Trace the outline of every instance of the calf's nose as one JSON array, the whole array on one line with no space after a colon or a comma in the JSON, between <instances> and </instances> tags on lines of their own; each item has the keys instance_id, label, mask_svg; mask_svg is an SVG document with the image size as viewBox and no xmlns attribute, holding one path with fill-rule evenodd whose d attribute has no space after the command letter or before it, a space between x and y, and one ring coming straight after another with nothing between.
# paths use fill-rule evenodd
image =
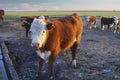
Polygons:
<instances>
[{"instance_id":1,"label":"calf's nose","mask_svg":"<svg viewBox=\"0 0 120 80\"><path fill-rule=\"evenodd\" d=\"M32 43L32 47L33 47L37 49L39 47L39 43Z\"/></svg>"}]
</instances>

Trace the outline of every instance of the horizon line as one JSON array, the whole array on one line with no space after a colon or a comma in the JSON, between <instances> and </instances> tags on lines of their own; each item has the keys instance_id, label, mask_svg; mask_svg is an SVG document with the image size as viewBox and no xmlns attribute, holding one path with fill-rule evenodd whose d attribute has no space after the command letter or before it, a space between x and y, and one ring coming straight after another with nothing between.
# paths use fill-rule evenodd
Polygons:
<instances>
[{"instance_id":1,"label":"horizon line","mask_svg":"<svg viewBox=\"0 0 120 80\"><path fill-rule=\"evenodd\" d=\"M22 11L16 10L11 11L13 10L6 10L6 12L45 12L56 11L60 12L58 11L67 11L65 12L70 11L70 12L75 11L87 11L85 12L90 11L95 11L100 12L98 11L102 12L100 11L105 12L119 12L120 10L38 10L32 11L28 10L30 11L24 10L20 10Z\"/></svg>"}]
</instances>

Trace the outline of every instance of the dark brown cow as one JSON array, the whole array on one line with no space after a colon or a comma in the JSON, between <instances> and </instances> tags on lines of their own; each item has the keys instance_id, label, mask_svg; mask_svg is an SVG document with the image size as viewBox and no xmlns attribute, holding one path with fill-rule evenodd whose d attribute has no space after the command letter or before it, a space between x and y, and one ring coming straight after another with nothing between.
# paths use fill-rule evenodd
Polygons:
<instances>
[{"instance_id":1,"label":"dark brown cow","mask_svg":"<svg viewBox=\"0 0 120 80\"><path fill-rule=\"evenodd\" d=\"M76 66L76 54L77 48L81 40L83 29L83 24L82 20L77 13L76 13L72 14L72 15L57 19L49 20L42 16L38 19L34 19L34 21L32 23L30 28L31 36L32 41L31 42L32 47L34 47L35 48L37 53L39 57L39 72L38 70L39 75L41 75L43 66L45 62L46 59L49 58L50 73L50 79L53 79L54 77L54 67L56 60L58 56L59 51L63 51L68 49L71 48L72 54L72 64L75 68Z\"/></svg>"},{"instance_id":2,"label":"dark brown cow","mask_svg":"<svg viewBox=\"0 0 120 80\"><path fill-rule=\"evenodd\" d=\"M21 16L21 19L32 18L39 18L39 16Z\"/></svg>"},{"instance_id":3,"label":"dark brown cow","mask_svg":"<svg viewBox=\"0 0 120 80\"><path fill-rule=\"evenodd\" d=\"M27 37L28 37L28 33L32 22L33 22L34 18L27 18L23 21L22 26L23 27L25 28L26 36Z\"/></svg>"},{"instance_id":4,"label":"dark brown cow","mask_svg":"<svg viewBox=\"0 0 120 80\"><path fill-rule=\"evenodd\" d=\"M116 17L110 18L102 17L101 20L101 26L102 30L104 30L104 26L107 25L108 29L111 30L113 26L117 24L118 22L118 18Z\"/></svg>"},{"instance_id":5,"label":"dark brown cow","mask_svg":"<svg viewBox=\"0 0 120 80\"><path fill-rule=\"evenodd\" d=\"M3 21L4 19L4 10L0 9L0 20Z\"/></svg>"},{"instance_id":6,"label":"dark brown cow","mask_svg":"<svg viewBox=\"0 0 120 80\"><path fill-rule=\"evenodd\" d=\"M93 24L94 28L96 28L97 18L96 16L87 16L85 19L87 23L87 27L91 29Z\"/></svg>"},{"instance_id":7,"label":"dark brown cow","mask_svg":"<svg viewBox=\"0 0 120 80\"><path fill-rule=\"evenodd\" d=\"M26 32L26 37L28 37L28 33L32 22L33 22L34 18L39 18L41 16L23 16L20 18L24 19L23 24L22 22L22 27L24 27ZM45 16L45 18L48 18L48 16Z\"/></svg>"}]
</instances>

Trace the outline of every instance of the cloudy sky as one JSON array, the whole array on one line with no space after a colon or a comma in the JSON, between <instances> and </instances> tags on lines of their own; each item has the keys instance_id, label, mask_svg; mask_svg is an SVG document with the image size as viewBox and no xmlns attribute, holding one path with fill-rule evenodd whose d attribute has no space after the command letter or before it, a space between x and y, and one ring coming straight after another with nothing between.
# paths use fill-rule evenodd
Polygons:
<instances>
[{"instance_id":1,"label":"cloudy sky","mask_svg":"<svg viewBox=\"0 0 120 80\"><path fill-rule=\"evenodd\" d=\"M7 11L32 11L47 10L120 10L120 0L0 0L0 9L3 9Z\"/></svg>"}]
</instances>

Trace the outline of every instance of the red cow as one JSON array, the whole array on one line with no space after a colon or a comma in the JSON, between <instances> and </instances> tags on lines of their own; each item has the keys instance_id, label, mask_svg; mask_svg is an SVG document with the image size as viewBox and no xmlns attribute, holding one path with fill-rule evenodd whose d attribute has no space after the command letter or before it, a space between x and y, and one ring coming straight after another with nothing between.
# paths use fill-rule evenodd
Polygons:
<instances>
[{"instance_id":1,"label":"red cow","mask_svg":"<svg viewBox=\"0 0 120 80\"><path fill-rule=\"evenodd\" d=\"M41 75L43 66L45 62L46 59L49 58L50 73L50 79L54 79L54 67L56 60L58 56L59 51L67 50L67 49L71 48L72 54L72 64L75 68L76 66L76 52L79 44L81 40L83 29L83 24L82 20L77 13L76 13L72 14L72 15L61 18L55 19L49 20L51 19L46 19L44 18L46 17L42 16L38 19L34 19L34 20L31 25L30 29L31 35L31 41L32 39L31 43L32 47L34 47L36 50L37 55L38 53L39 61L39 69L38 74Z\"/></svg>"},{"instance_id":2,"label":"red cow","mask_svg":"<svg viewBox=\"0 0 120 80\"><path fill-rule=\"evenodd\" d=\"M96 28L97 18L96 16L87 16L85 19L87 23L87 27L91 29L92 27L93 24L95 29Z\"/></svg>"},{"instance_id":3,"label":"red cow","mask_svg":"<svg viewBox=\"0 0 120 80\"><path fill-rule=\"evenodd\" d=\"M0 20L2 20L3 22L4 18L4 10L0 9Z\"/></svg>"}]
</instances>

